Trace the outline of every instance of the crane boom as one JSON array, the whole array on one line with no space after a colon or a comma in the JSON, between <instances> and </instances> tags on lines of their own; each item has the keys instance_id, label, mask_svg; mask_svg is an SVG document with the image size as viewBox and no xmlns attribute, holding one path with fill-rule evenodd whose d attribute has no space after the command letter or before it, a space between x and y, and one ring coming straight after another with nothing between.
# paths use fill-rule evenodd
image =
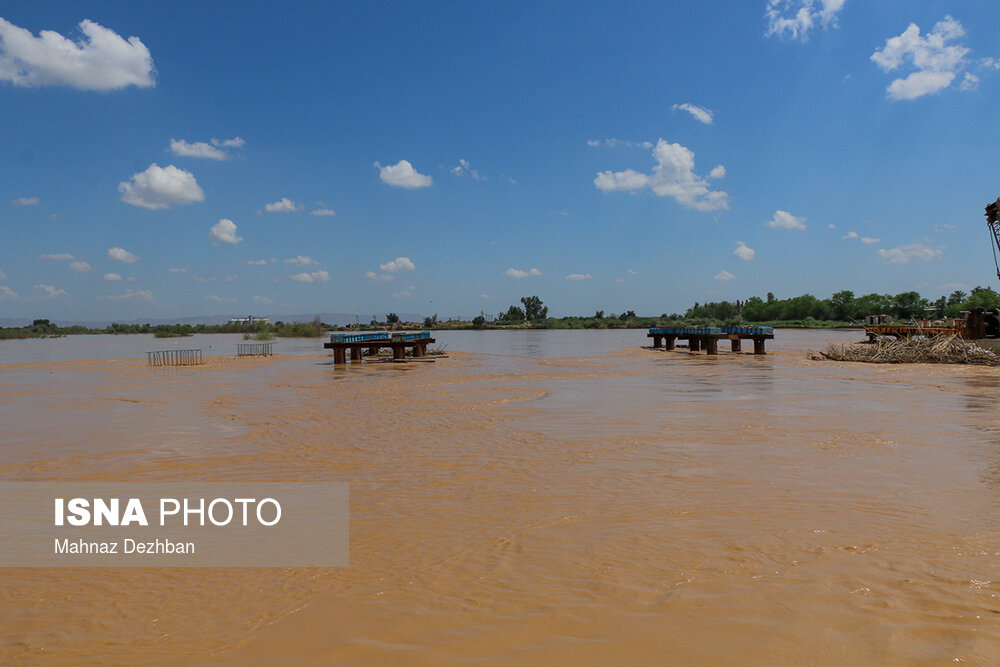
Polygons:
<instances>
[{"instance_id":1,"label":"crane boom","mask_svg":"<svg viewBox=\"0 0 1000 667\"><path fill-rule=\"evenodd\" d=\"M998 278L1000 278L1000 264L997 259L997 250L1000 249L1000 198L985 207L987 222L993 238L993 250L995 263Z\"/></svg>"}]
</instances>

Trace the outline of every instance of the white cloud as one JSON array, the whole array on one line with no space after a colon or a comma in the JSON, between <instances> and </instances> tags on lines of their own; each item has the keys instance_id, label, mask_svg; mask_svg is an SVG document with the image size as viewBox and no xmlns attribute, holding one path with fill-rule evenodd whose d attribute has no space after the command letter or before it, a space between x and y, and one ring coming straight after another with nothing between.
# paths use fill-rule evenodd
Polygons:
<instances>
[{"instance_id":1,"label":"white cloud","mask_svg":"<svg viewBox=\"0 0 1000 667\"><path fill-rule=\"evenodd\" d=\"M708 178L715 180L723 178L726 176L726 168L722 165L718 165L709 172Z\"/></svg>"},{"instance_id":2,"label":"white cloud","mask_svg":"<svg viewBox=\"0 0 1000 667\"><path fill-rule=\"evenodd\" d=\"M778 209L772 219L765 224L769 227L781 229L795 229L802 230L806 229L805 222L807 218L795 216L788 212Z\"/></svg>"},{"instance_id":3,"label":"white cloud","mask_svg":"<svg viewBox=\"0 0 1000 667\"><path fill-rule=\"evenodd\" d=\"M624 283L624 279L620 278L619 278L614 281L618 284L622 284Z\"/></svg>"},{"instance_id":4,"label":"white cloud","mask_svg":"<svg viewBox=\"0 0 1000 667\"><path fill-rule=\"evenodd\" d=\"M175 204L180 205L204 201L206 196L193 175L172 165L162 168L153 162L145 171L134 174L129 182L120 182L118 188L122 195L121 200L132 205L149 209L166 209Z\"/></svg>"},{"instance_id":5,"label":"white cloud","mask_svg":"<svg viewBox=\"0 0 1000 667\"><path fill-rule=\"evenodd\" d=\"M138 300L151 302L155 300L153 293L149 290L137 290L129 289L124 294L116 295L107 295L102 298L113 300L130 300L134 299Z\"/></svg>"},{"instance_id":6,"label":"white cloud","mask_svg":"<svg viewBox=\"0 0 1000 667\"><path fill-rule=\"evenodd\" d=\"M669 143L660 138L653 151L653 156L656 162L652 175L647 175L630 169L620 172L605 171L599 173L593 182L598 189L607 192L619 190L633 191L648 187L658 196L674 198L677 202L687 207L702 211L713 211L728 209L728 193L710 190L707 180L694 173L694 153L689 149L677 143Z\"/></svg>"},{"instance_id":7,"label":"white cloud","mask_svg":"<svg viewBox=\"0 0 1000 667\"><path fill-rule=\"evenodd\" d=\"M256 295L252 298L255 303L266 304L271 304L275 302L271 299L260 295Z\"/></svg>"},{"instance_id":8,"label":"white cloud","mask_svg":"<svg viewBox=\"0 0 1000 667\"><path fill-rule=\"evenodd\" d=\"M714 112L706 108L696 105L688 103L684 103L680 104L674 104L671 110L682 110L687 112L695 119L701 123L711 125L713 122L714 116Z\"/></svg>"},{"instance_id":9,"label":"white cloud","mask_svg":"<svg viewBox=\"0 0 1000 667\"><path fill-rule=\"evenodd\" d=\"M229 219L223 218L210 228L209 236L218 243L237 244L243 240L237 233L237 225Z\"/></svg>"},{"instance_id":10,"label":"white cloud","mask_svg":"<svg viewBox=\"0 0 1000 667\"><path fill-rule=\"evenodd\" d=\"M167 270L172 273L185 273L188 271L187 270L183 268L172 267Z\"/></svg>"},{"instance_id":11,"label":"white cloud","mask_svg":"<svg viewBox=\"0 0 1000 667\"><path fill-rule=\"evenodd\" d=\"M69 264L69 269L75 271L80 272L84 272L91 271L92 267L88 263L84 261L74 261Z\"/></svg>"},{"instance_id":12,"label":"white cloud","mask_svg":"<svg viewBox=\"0 0 1000 667\"><path fill-rule=\"evenodd\" d=\"M626 271L631 275L639 275L639 271L634 270L630 268Z\"/></svg>"},{"instance_id":13,"label":"white cloud","mask_svg":"<svg viewBox=\"0 0 1000 667\"><path fill-rule=\"evenodd\" d=\"M464 159L461 158L458 165L450 169L451 173L457 176L470 176L473 180L482 181L489 180L479 174L477 170L471 168L470 163Z\"/></svg>"},{"instance_id":14,"label":"white cloud","mask_svg":"<svg viewBox=\"0 0 1000 667\"><path fill-rule=\"evenodd\" d=\"M0 270L0 280L5 280L6 278L6 276L2 270Z\"/></svg>"},{"instance_id":15,"label":"white cloud","mask_svg":"<svg viewBox=\"0 0 1000 667\"><path fill-rule=\"evenodd\" d=\"M735 276L731 273L725 270L720 270L720 272L714 276L715 280L723 281L727 281L734 280Z\"/></svg>"},{"instance_id":16,"label":"white cloud","mask_svg":"<svg viewBox=\"0 0 1000 667\"><path fill-rule=\"evenodd\" d=\"M504 272L508 277L517 278L519 279L531 276L538 276L542 275L542 272L536 268L532 268L527 271L525 271L513 268L509 268Z\"/></svg>"},{"instance_id":17,"label":"white cloud","mask_svg":"<svg viewBox=\"0 0 1000 667\"><path fill-rule=\"evenodd\" d=\"M5 299L10 299L17 298L19 294L12 290L7 286L0 286L0 300Z\"/></svg>"},{"instance_id":18,"label":"white cloud","mask_svg":"<svg viewBox=\"0 0 1000 667\"><path fill-rule=\"evenodd\" d=\"M56 288L52 285L48 284L36 284L34 287L45 292L42 298L53 298L61 295L68 296L67 292L65 290Z\"/></svg>"},{"instance_id":19,"label":"white cloud","mask_svg":"<svg viewBox=\"0 0 1000 667\"><path fill-rule=\"evenodd\" d=\"M607 147L635 147L647 149L651 149L654 145L649 141L638 142L626 140L622 140L615 138L609 138L611 139L599 140L588 140L586 145L593 147L598 147L602 146Z\"/></svg>"},{"instance_id":20,"label":"white cloud","mask_svg":"<svg viewBox=\"0 0 1000 667\"><path fill-rule=\"evenodd\" d=\"M234 274L228 276L224 279L226 283L227 282L233 282L237 281L238 277L238 276Z\"/></svg>"},{"instance_id":21,"label":"white cloud","mask_svg":"<svg viewBox=\"0 0 1000 667\"><path fill-rule=\"evenodd\" d=\"M122 275L115 273L107 273L103 275L103 279L109 281L118 281L122 280Z\"/></svg>"},{"instance_id":22,"label":"white cloud","mask_svg":"<svg viewBox=\"0 0 1000 667\"><path fill-rule=\"evenodd\" d=\"M837 26L837 15L843 7L845 0L768 0L765 12L765 17L768 23L767 36L775 35L805 42L808 38L808 32L819 22L824 29Z\"/></svg>"},{"instance_id":23,"label":"white cloud","mask_svg":"<svg viewBox=\"0 0 1000 667\"><path fill-rule=\"evenodd\" d=\"M293 212L302 207L286 197L284 197L279 200L265 205L265 210L270 213L285 212Z\"/></svg>"},{"instance_id":24,"label":"white cloud","mask_svg":"<svg viewBox=\"0 0 1000 667\"><path fill-rule=\"evenodd\" d=\"M228 148L240 148L244 146L246 142L238 136L229 139L221 140L215 138L211 139L211 142L214 146Z\"/></svg>"},{"instance_id":25,"label":"white cloud","mask_svg":"<svg viewBox=\"0 0 1000 667\"><path fill-rule=\"evenodd\" d=\"M168 150L175 155L183 157L189 157L218 160L219 161L226 160L229 156L227 152L217 147L205 142L196 142L190 143L185 140L178 140L171 138Z\"/></svg>"},{"instance_id":26,"label":"white cloud","mask_svg":"<svg viewBox=\"0 0 1000 667\"><path fill-rule=\"evenodd\" d=\"M408 257L399 257L394 260L380 265L381 270L388 273L394 273L415 270L415 265Z\"/></svg>"},{"instance_id":27,"label":"white cloud","mask_svg":"<svg viewBox=\"0 0 1000 667\"><path fill-rule=\"evenodd\" d=\"M915 243L888 249L879 249L878 254L882 259L891 263L906 263L910 261L929 261L942 254L940 249L926 246L920 243Z\"/></svg>"},{"instance_id":28,"label":"white cloud","mask_svg":"<svg viewBox=\"0 0 1000 667\"><path fill-rule=\"evenodd\" d=\"M580 281L587 280L592 278L591 274L570 274L565 277L566 280L573 281Z\"/></svg>"},{"instance_id":29,"label":"white cloud","mask_svg":"<svg viewBox=\"0 0 1000 667\"><path fill-rule=\"evenodd\" d=\"M391 274L382 273L384 274L379 274L373 271L369 271L364 275L369 279L373 280L386 282L395 279Z\"/></svg>"},{"instance_id":30,"label":"white cloud","mask_svg":"<svg viewBox=\"0 0 1000 667\"><path fill-rule=\"evenodd\" d=\"M732 254L742 261L752 261L755 257L755 250L749 247L742 241L737 241L737 247Z\"/></svg>"},{"instance_id":31,"label":"white cloud","mask_svg":"<svg viewBox=\"0 0 1000 667\"><path fill-rule=\"evenodd\" d=\"M42 260L59 261L68 261L74 259L74 256L68 253L57 253L53 254L43 254L38 257Z\"/></svg>"},{"instance_id":32,"label":"white cloud","mask_svg":"<svg viewBox=\"0 0 1000 667\"><path fill-rule=\"evenodd\" d=\"M245 142L237 136L233 139L223 140L213 139L209 142L188 142L182 139L178 140L171 138L168 150L177 156L208 159L223 161L232 156L223 148L238 148L243 146Z\"/></svg>"},{"instance_id":33,"label":"white cloud","mask_svg":"<svg viewBox=\"0 0 1000 667\"><path fill-rule=\"evenodd\" d=\"M299 266L307 266L319 264L320 263L310 257L300 255L293 258L284 259L284 263ZM259 262L249 262L252 263L261 263Z\"/></svg>"},{"instance_id":34,"label":"white cloud","mask_svg":"<svg viewBox=\"0 0 1000 667\"><path fill-rule=\"evenodd\" d=\"M399 299L410 299L413 295L407 290L403 290L397 293L393 293L392 297Z\"/></svg>"},{"instance_id":35,"label":"white cloud","mask_svg":"<svg viewBox=\"0 0 1000 667\"><path fill-rule=\"evenodd\" d=\"M969 91L977 89L979 86L979 77L969 72L965 72L963 80L959 86L959 90L964 91Z\"/></svg>"},{"instance_id":36,"label":"white cloud","mask_svg":"<svg viewBox=\"0 0 1000 667\"><path fill-rule=\"evenodd\" d=\"M244 263L248 265L255 266L262 266L268 263L266 259L262 259L258 260L248 260Z\"/></svg>"},{"instance_id":37,"label":"white cloud","mask_svg":"<svg viewBox=\"0 0 1000 667\"><path fill-rule=\"evenodd\" d=\"M137 37L129 37L127 41L113 31L89 20L80 21L79 26L82 36L74 42L55 31L42 30L37 38L29 31L0 18L0 80L6 80L18 86L65 85L84 90L111 90L133 85L140 87L151 87L155 85L155 70L149 50Z\"/></svg>"},{"instance_id":38,"label":"white cloud","mask_svg":"<svg viewBox=\"0 0 1000 667\"><path fill-rule=\"evenodd\" d=\"M879 243L880 239L876 238L860 236L857 232L853 231L849 232L841 238L846 239L858 239L864 244L872 244Z\"/></svg>"},{"instance_id":39,"label":"white cloud","mask_svg":"<svg viewBox=\"0 0 1000 667\"><path fill-rule=\"evenodd\" d=\"M40 199L37 197L22 197L16 199L11 202L12 205L19 206L28 206L37 205L40 203Z\"/></svg>"},{"instance_id":40,"label":"white cloud","mask_svg":"<svg viewBox=\"0 0 1000 667\"><path fill-rule=\"evenodd\" d=\"M409 189L413 189L432 186L433 182L431 177L417 172L409 161L405 160L401 160L396 164L383 167L378 161L373 164L379 171L380 179L388 185Z\"/></svg>"},{"instance_id":41,"label":"white cloud","mask_svg":"<svg viewBox=\"0 0 1000 667\"><path fill-rule=\"evenodd\" d=\"M311 273L301 273L290 276L291 279L300 282L310 283L317 282L326 282L330 280L330 277L327 271L323 270L319 270Z\"/></svg>"},{"instance_id":42,"label":"white cloud","mask_svg":"<svg viewBox=\"0 0 1000 667\"><path fill-rule=\"evenodd\" d=\"M610 170L603 172L599 172L594 181L595 186L599 189L606 192L618 190L637 190L646 187L650 182L649 176L631 169L627 169L620 172L611 172Z\"/></svg>"},{"instance_id":43,"label":"white cloud","mask_svg":"<svg viewBox=\"0 0 1000 667\"><path fill-rule=\"evenodd\" d=\"M911 62L914 70L907 77L894 79L887 88L887 96L894 100L913 100L925 95L935 93L948 87L964 64L969 48L947 43L966 34L960 22L948 15L934 26L933 30L925 36L921 36L919 27L912 22L902 34L888 39L884 47L875 51L870 59L885 72L895 71L907 61Z\"/></svg>"},{"instance_id":44,"label":"white cloud","mask_svg":"<svg viewBox=\"0 0 1000 667\"><path fill-rule=\"evenodd\" d=\"M331 209L327 208L320 208L311 210L310 215L315 216L335 216L335 211Z\"/></svg>"},{"instance_id":45,"label":"white cloud","mask_svg":"<svg viewBox=\"0 0 1000 667\"><path fill-rule=\"evenodd\" d=\"M108 248L107 257L110 259L127 263L133 263L138 261L139 257L119 247Z\"/></svg>"}]
</instances>

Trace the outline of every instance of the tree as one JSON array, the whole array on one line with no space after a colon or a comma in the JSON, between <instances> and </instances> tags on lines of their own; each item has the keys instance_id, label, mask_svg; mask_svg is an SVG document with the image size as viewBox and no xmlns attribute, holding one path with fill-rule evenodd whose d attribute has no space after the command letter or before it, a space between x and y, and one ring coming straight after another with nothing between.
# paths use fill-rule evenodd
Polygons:
<instances>
[{"instance_id":1,"label":"tree","mask_svg":"<svg viewBox=\"0 0 1000 667\"><path fill-rule=\"evenodd\" d=\"M499 319L507 322L516 323L524 322L526 317L524 309L523 311L519 306L512 305L506 313L500 314Z\"/></svg>"},{"instance_id":2,"label":"tree","mask_svg":"<svg viewBox=\"0 0 1000 667\"><path fill-rule=\"evenodd\" d=\"M548 308L542 305L541 299L535 295L530 297L522 297L521 302L524 306L525 319L531 322L537 322L545 320L547 316Z\"/></svg>"},{"instance_id":3,"label":"tree","mask_svg":"<svg viewBox=\"0 0 1000 667\"><path fill-rule=\"evenodd\" d=\"M744 320L748 322L757 322L765 320L764 312L767 304L759 297L755 296L747 299L743 306L741 315Z\"/></svg>"},{"instance_id":4,"label":"tree","mask_svg":"<svg viewBox=\"0 0 1000 667\"><path fill-rule=\"evenodd\" d=\"M947 301L947 306L952 306L960 304L966 299L968 295L964 291L960 290L955 290L948 296Z\"/></svg>"},{"instance_id":5,"label":"tree","mask_svg":"<svg viewBox=\"0 0 1000 667\"><path fill-rule=\"evenodd\" d=\"M394 313L388 313L386 317L386 323L390 325L398 324L401 321L398 315Z\"/></svg>"},{"instance_id":6,"label":"tree","mask_svg":"<svg viewBox=\"0 0 1000 667\"><path fill-rule=\"evenodd\" d=\"M852 291L846 290L834 293L829 300L832 311L833 317L838 320L848 320L854 318L854 295Z\"/></svg>"},{"instance_id":7,"label":"tree","mask_svg":"<svg viewBox=\"0 0 1000 667\"><path fill-rule=\"evenodd\" d=\"M603 319L604 317L604 311L602 310L597 310L595 313L594 318L597 319Z\"/></svg>"},{"instance_id":8,"label":"tree","mask_svg":"<svg viewBox=\"0 0 1000 667\"><path fill-rule=\"evenodd\" d=\"M976 308L981 307L988 310L1000 307L1000 294L989 288L979 288L978 291L974 290L973 292L961 305L961 310L972 310Z\"/></svg>"},{"instance_id":9,"label":"tree","mask_svg":"<svg viewBox=\"0 0 1000 667\"><path fill-rule=\"evenodd\" d=\"M885 295L881 295L874 293L856 297L854 310L856 317L863 317L869 315L877 315L887 313L891 307L891 298Z\"/></svg>"},{"instance_id":10,"label":"tree","mask_svg":"<svg viewBox=\"0 0 1000 667\"><path fill-rule=\"evenodd\" d=\"M436 313L431 317L424 317L424 326L429 328L437 325L438 321L438 316Z\"/></svg>"},{"instance_id":11,"label":"tree","mask_svg":"<svg viewBox=\"0 0 1000 667\"><path fill-rule=\"evenodd\" d=\"M485 327L486 320L482 313L473 318L472 322L474 329L481 329Z\"/></svg>"},{"instance_id":12,"label":"tree","mask_svg":"<svg viewBox=\"0 0 1000 667\"><path fill-rule=\"evenodd\" d=\"M925 310L928 304L927 300L923 298L916 291L911 291L898 294L892 299L892 308L897 318L901 319L922 318L925 314Z\"/></svg>"}]
</instances>

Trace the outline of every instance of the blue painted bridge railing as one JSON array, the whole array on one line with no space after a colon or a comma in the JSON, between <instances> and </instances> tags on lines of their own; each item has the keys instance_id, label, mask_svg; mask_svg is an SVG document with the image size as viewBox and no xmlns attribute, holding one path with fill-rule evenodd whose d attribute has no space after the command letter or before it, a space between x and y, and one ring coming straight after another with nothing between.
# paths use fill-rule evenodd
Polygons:
<instances>
[{"instance_id":1,"label":"blue painted bridge railing","mask_svg":"<svg viewBox=\"0 0 1000 667\"><path fill-rule=\"evenodd\" d=\"M675 327L649 328L649 334L656 335L717 335L730 334L753 335L773 335L773 328L764 326L758 327L711 327Z\"/></svg>"},{"instance_id":2,"label":"blue painted bridge railing","mask_svg":"<svg viewBox=\"0 0 1000 667\"><path fill-rule=\"evenodd\" d=\"M413 341L425 339L430 339L430 332L426 331L421 332L405 333L395 333L391 334L391 339L394 341Z\"/></svg>"},{"instance_id":3,"label":"blue painted bridge railing","mask_svg":"<svg viewBox=\"0 0 1000 667\"><path fill-rule=\"evenodd\" d=\"M390 339L388 332L376 332L372 333L330 334L330 342L341 342L339 343L352 342L377 341Z\"/></svg>"}]
</instances>

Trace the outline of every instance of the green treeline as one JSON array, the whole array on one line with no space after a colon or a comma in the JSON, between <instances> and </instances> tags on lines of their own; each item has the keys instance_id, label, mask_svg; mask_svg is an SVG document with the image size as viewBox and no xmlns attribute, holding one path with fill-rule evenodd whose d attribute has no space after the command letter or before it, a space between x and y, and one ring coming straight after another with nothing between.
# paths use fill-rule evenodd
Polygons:
<instances>
[{"instance_id":1,"label":"green treeline","mask_svg":"<svg viewBox=\"0 0 1000 667\"><path fill-rule=\"evenodd\" d=\"M275 337L320 337L336 327L325 324L317 320L310 322L292 322L288 323L280 321L273 323L256 322L252 324L231 323L216 325L199 324L195 325L180 324L164 325L113 323L104 328L88 328L81 326L60 327L46 319L37 319L30 326L22 327L0 328L0 340L10 339L40 338L84 334L152 334L159 338L186 336L197 334L235 333L262 339L269 339Z\"/></svg>"},{"instance_id":2,"label":"green treeline","mask_svg":"<svg viewBox=\"0 0 1000 667\"><path fill-rule=\"evenodd\" d=\"M752 297L743 302L723 302L696 304L685 313L684 319L740 320L746 322L780 322L814 320L819 321L856 322L868 315L886 314L897 320L957 317L961 311L982 307L987 309L1000 307L1000 295L989 288L976 287L968 294L959 289L934 301L921 297L919 293L912 291L894 295L873 293L856 297L852 291L843 290L826 299L820 299L808 294L786 299L777 299L770 293L764 298Z\"/></svg>"}]
</instances>

